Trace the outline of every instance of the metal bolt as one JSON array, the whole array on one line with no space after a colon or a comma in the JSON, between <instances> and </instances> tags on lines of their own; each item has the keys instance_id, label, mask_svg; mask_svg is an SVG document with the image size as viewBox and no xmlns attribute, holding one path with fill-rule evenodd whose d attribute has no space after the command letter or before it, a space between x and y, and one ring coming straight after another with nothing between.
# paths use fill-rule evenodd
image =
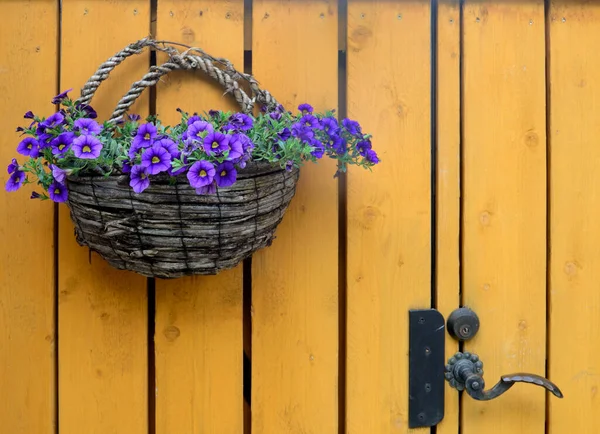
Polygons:
<instances>
[{"instance_id":1,"label":"metal bolt","mask_svg":"<svg viewBox=\"0 0 600 434\"><path fill-rule=\"evenodd\" d=\"M480 383L477 381L473 381L471 384L471 385L474 390L478 390L480 387Z\"/></svg>"},{"instance_id":2,"label":"metal bolt","mask_svg":"<svg viewBox=\"0 0 600 434\"><path fill-rule=\"evenodd\" d=\"M427 393L431 392L432 388L430 383L426 383L425 386L425 390Z\"/></svg>"},{"instance_id":3,"label":"metal bolt","mask_svg":"<svg viewBox=\"0 0 600 434\"><path fill-rule=\"evenodd\" d=\"M431 349L429 347L425 347L425 353L427 356L431 354Z\"/></svg>"},{"instance_id":4,"label":"metal bolt","mask_svg":"<svg viewBox=\"0 0 600 434\"><path fill-rule=\"evenodd\" d=\"M425 323L425 319L424 317L420 317L418 322L420 323L418 324L423 324Z\"/></svg>"},{"instance_id":5,"label":"metal bolt","mask_svg":"<svg viewBox=\"0 0 600 434\"><path fill-rule=\"evenodd\" d=\"M423 412L419 413L417 417L421 421L425 420L426 415L424 414L426 413Z\"/></svg>"}]
</instances>

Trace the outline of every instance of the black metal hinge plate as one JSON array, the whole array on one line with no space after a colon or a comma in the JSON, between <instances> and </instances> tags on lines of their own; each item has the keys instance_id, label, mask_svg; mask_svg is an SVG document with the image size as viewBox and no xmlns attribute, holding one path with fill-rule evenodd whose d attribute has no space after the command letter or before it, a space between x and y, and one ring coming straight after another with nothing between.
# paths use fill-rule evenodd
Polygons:
<instances>
[{"instance_id":1,"label":"black metal hinge plate","mask_svg":"<svg viewBox=\"0 0 600 434\"><path fill-rule=\"evenodd\" d=\"M436 309L409 310L409 428L428 427L437 425L444 418L444 397L445 331L445 319Z\"/></svg>"}]
</instances>

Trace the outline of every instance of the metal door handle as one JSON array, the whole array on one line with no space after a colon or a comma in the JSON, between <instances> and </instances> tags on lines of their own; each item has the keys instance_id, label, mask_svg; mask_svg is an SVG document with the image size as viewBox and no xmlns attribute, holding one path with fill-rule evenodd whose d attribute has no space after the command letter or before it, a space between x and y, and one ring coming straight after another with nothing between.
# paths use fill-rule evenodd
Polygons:
<instances>
[{"instance_id":1,"label":"metal door handle","mask_svg":"<svg viewBox=\"0 0 600 434\"><path fill-rule=\"evenodd\" d=\"M516 383L527 383L543 387L559 398L563 398L563 394L557 386L547 379L534 374L522 373L503 375L498 383L488 390L485 390L485 382L483 378L483 363L476 354L458 352L448 360L448 363L445 368L445 377L452 387L460 391L466 390L467 394L476 400L483 401L487 401L497 398L508 390Z\"/></svg>"}]
</instances>

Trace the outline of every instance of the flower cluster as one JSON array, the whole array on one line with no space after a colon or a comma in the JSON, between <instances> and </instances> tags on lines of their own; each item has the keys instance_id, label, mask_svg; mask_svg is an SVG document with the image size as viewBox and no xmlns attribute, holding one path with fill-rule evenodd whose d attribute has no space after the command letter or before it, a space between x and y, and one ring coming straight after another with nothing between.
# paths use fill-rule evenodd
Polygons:
<instances>
[{"instance_id":1,"label":"flower cluster","mask_svg":"<svg viewBox=\"0 0 600 434\"><path fill-rule=\"evenodd\" d=\"M67 179L69 175L93 174L107 176L114 174L128 174L131 188L138 195L148 188L154 177L172 178L184 176L199 195L210 194L236 183L238 173L251 161L265 161L279 165L289 171L299 167L306 161L316 161L326 156L338 160L338 173L346 171L348 164L369 168L380 161L371 144L371 136L363 133L358 122L346 118L339 123L333 111L317 114L309 104L301 104L295 115L279 106L269 109L263 107L257 116L211 110L202 116L196 113L191 115L179 109L181 120L178 125L164 126L156 116L149 116L143 123L139 115L131 115L114 125L109 123L100 124L96 121L97 115L92 107L74 102L67 95L70 90L53 97L52 103L58 105L58 111L47 118L41 118L28 111L23 118L31 120L31 125L16 128L24 137L17 146L17 152L28 159L21 165L13 158L8 167L9 178L5 186L6 191L17 191L23 184L37 182L47 193L33 193L32 198L50 199L61 203L68 199Z\"/></svg>"}]
</instances>

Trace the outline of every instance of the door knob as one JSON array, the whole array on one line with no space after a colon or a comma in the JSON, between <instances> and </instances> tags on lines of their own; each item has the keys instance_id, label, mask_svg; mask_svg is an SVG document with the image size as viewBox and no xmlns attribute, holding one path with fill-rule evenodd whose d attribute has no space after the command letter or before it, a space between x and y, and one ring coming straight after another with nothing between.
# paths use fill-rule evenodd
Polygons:
<instances>
[{"instance_id":1,"label":"door knob","mask_svg":"<svg viewBox=\"0 0 600 434\"><path fill-rule=\"evenodd\" d=\"M525 383L543 387L559 398L563 398L563 394L557 386L547 379L534 374L522 373L503 375L498 383L488 390L485 390L485 382L483 378L483 363L476 354L459 352L449 359L445 369L445 377L452 387L460 391L466 390L467 394L476 400L485 401L495 399L510 389L516 383Z\"/></svg>"}]
</instances>

